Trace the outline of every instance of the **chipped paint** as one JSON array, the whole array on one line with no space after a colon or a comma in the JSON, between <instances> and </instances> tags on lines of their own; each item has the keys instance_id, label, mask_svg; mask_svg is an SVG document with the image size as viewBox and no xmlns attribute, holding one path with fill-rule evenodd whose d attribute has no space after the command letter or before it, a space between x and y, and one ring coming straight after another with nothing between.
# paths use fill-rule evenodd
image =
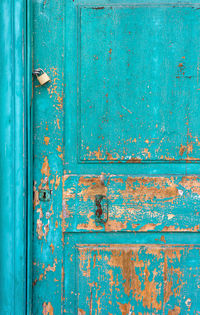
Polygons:
<instances>
[{"instance_id":1,"label":"chipped paint","mask_svg":"<svg viewBox=\"0 0 200 315\"><path fill-rule=\"evenodd\" d=\"M48 235L49 229L49 220L48 222L45 226L39 217L39 219L37 221L37 226L36 231L38 235L38 239L40 239L41 240L44 236L45 241L47 236ZM43 228L44 225L44 230Z\"/></svg>"},{"instance_id":2,"label":"chipped paint","mask_svg":"<svg viewBox=\"0 0 200 315\"><path fill-rule=\"evenodd\" d=\"M43 303L43 307L42 314L45 315L54 315L54 311L53 307L50 302L46 303L46 302Z\"/></svg>"},{"instance_id":3,"label":"chipped paint","mask_svg":"<svg viewBox=\"0 0 200 315\"><path fill-rule=\"evenodd\" d=\"M55 272L56 270L56 266L57 262L56 260L53 264L53 266L48 265L44 270L43 273L40 274L38 279L35 279L33 283L33 287L34 286L36 285L38 281L41 281L47 278L47 273L51 271L51 272Z\"/></svg>"},{"instance_id":4,"label":"chipped paint","mask_svg":"<svg viewBox=\"0 0 200 315\"><path fill-rule=\"evenodd\" d=\"M199 230L199 214L197 205L200 201L195 195L199 193L200 181L199 177L188 176L186 177L141 177L107 176L106 183L102 181L100 176L73 176L65 175L63 183L63 194L65 211L68 224L65 223L65 232L67 227L68 232L72 227L78 230L87 231L92 230L99 231L103 230L108 231L167 231L189 231L194 232ZM96 195L103 195L108 197L108 222L104 225L97 225L95 221L94 201ZM180 221L180 216L179 207L185 208L185 219ZM193 221L191 221L189 212L194 217ZM74 208L74 202L78 207ZM189 206L190 202L194 206ZM73 222L76 222L75 227Z\"/></svg>"},{"instance_id":5,"label":"chipped paint","mask_svg":"<svg viewBox=\"0 0 200 315\"><path fill-rule=\"evenodd\" d=\"M79 295L79 308L82 309L85 305L84 312L89 313L92 288L96 294L92 304L101 314L139 314L137 309L143 309L150 314L178 314L185 310L184 304L189 307L191 306L191 299L185 300L185 288L187 287L187 272L182 262L186 260L190 268L190 259L195 256L199 248L184 246L152 245L92 245L79 245L78 253L79 269L81 273L81 279ZM175 304L173 310L170 306L175 296L176 303L182 298L185 301L181 308ZM115 294L116 299L113 299L113 294ZM89 304L84 302L88 300ZM108 303L105 304L105 298ZM140 314L145 314L141 311Z\"/></svg>"},{"instance_id":6,"label":"chipped paint","mask_svg":"<svg viewBox=\"0 0 200 315\"><path fill-rule=\"evenodd\" d=\"M133 9L126 5L97 7L82 5L77 16L77 2L43 1L34 1L34 34L33 49L36 63L40 62L39 66L46 66L52 81L42 88L34 81L34 215L33 314L58 314L63 313L124 315L199 313L199 247L190 243L197 244L200 227L200 177L195 175L184 175L198 173L200 138L198 133L199 73L199 11L189 6L137 6ZM108 204L108 222L97 222L95 202L97 194L106 197ZM39 199L39 189L51 189L51 199L47 202ZM75 55L80 59L77 68ZM184 35L192 33L189 39ZM191 56L189 46L193 47Z\"/></svg>"},{"instance_id":7,"label":"chipped paint","mask_svg":"<svg viewBox=\"0 0 200 315\"><path fill-rule=\"evenodd\" d=\"M50 169L48 159L49 158L45 157L44 162L42 166L41 173L42 175L46 175L48 178L50 175Z\"/></svg>"},{"instance_id":8,"label":"chipped paint","mask_svg":"<svg viewBox=\"0 0 200 315\"><path fill-rule=\"evenodd\" d=\"M46 136L44 138L45 145L48 145L50 140L50 138Z\"/></svg>"},{"instance_id":9,"label":"chipped paint","mask_svg":"<svg viewBox=\"0 0 200 315\"><path fill-rule=\"evenodd\" d=\"M88 178L84 177L80 177L78 185L86 186L87 188L82 190L80 193L80 194L83 198L84 201L87 201L88 199L89 198L93 200L94 200L96 195L101 195L106 196L107 192L107 188L101 180L101 178L100 177Z\"/></svg>"}]
</instances>

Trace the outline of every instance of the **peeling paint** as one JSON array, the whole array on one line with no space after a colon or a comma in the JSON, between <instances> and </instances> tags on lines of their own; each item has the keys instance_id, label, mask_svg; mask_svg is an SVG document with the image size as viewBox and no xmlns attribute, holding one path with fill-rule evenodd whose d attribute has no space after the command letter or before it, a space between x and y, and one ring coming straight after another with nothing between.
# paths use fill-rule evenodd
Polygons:
<instances>
[{"instance_id":1,"label":"peeling paint","mask_svg":"<svg viewBox=\"0 0 200 315\"><path fill-rule=\"evenodd\" d=\"M54 311L53 307L50 302L46 303L45 301L43 304L43 309L42 314L45 315L49 315L47 314L51 315L54 315Z\"/></svg>"}]
</instances>

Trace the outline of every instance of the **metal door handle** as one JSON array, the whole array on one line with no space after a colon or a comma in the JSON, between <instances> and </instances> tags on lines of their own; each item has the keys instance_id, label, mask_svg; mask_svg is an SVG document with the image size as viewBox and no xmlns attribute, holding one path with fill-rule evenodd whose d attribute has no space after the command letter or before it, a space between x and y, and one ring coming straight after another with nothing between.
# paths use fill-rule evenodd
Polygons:
<instances>
[{"instance_id":1,"label":"metal door handle","mask_svg":"<svg viewBox=\"0 0 200 315\"><path fill-rule=\"evenodd\" d=\"M95 221L99 223L103 223L105 224L108 220L108 200L106 196L102 195L96 195L95 198Z\"/></svg>"}]
</instances>

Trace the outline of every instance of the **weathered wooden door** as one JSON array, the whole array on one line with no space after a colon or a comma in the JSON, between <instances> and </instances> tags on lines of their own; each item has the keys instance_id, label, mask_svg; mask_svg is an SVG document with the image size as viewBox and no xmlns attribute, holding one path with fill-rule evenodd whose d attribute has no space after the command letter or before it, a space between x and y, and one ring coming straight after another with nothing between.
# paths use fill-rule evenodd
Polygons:
<instances>
[{"instance_id":1,"label":"weathered wooden door","mask_svg":"<svg viewBox=\"0 0 200 315\"><path fill-rule=\"evenodd\" d=\"M41 87L34 78L34 216L33 263L33 314L77 314L81 315L112 314L200 314L200 176L200 90L199 71L200 49L200 5L196 1L184 3L171 1L164 3L157 1L101 0L97 1L81 0L33 0L33 44L34 66L44 68L52 79L51 83Z\"/></svg>"}]
</instances>

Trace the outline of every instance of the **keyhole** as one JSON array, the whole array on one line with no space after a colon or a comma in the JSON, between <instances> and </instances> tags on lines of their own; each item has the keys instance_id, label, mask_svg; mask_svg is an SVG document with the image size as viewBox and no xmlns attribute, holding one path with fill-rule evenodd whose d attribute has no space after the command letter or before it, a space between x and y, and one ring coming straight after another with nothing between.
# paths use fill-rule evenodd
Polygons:
<instances>
[{"instance_id":1,"label":"keyhole","mask_svg":"<svg viewBox=\"0 0 200 315\"><path fill-rule=\"evenodd\" d=\"M50 201L51 194L51 190L49 190L41 189L39 192L39 200L44 201Z\"/></svg>"}]
</instances>

